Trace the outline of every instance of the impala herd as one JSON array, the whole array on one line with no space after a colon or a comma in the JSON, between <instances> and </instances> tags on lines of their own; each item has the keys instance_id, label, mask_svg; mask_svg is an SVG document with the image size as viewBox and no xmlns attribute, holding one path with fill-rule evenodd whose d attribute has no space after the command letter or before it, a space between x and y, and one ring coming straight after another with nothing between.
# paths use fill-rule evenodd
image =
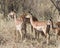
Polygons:
<instances>
[{"instance_id":1,"label":"impala herd","mask_svg":"<svg viewBox=\"0 0 60 48\"><path fill-rule=\"evenodd\" d=\"M19 31L21 38L22 39L23 38L23 34L22 30L25 30L24 32L26 36L26 26L27 23L31 24L31 29L33 33L33 29L38 30L36 31L40 31L38 32L36 32L35 30L35 37L39 35L37 33L41 32L39 33L43 33L47 40L48 41L46 41L48 45L50 38L50 34L49 33L50 29L55 30L56 36L57 39L59 32L60 34L60 22L57 22L56 25L58 27L54 27L53 24L53 23L52 19L50 19L46 21L38 21L36 17L32 16L32 14L30 13L22 13L24 14L18 17L17 19L16 14L13 10L12 13L11 11L8 15L8 18L13 18L15 23L16 30Z\"/></svg>"}]
</instances>

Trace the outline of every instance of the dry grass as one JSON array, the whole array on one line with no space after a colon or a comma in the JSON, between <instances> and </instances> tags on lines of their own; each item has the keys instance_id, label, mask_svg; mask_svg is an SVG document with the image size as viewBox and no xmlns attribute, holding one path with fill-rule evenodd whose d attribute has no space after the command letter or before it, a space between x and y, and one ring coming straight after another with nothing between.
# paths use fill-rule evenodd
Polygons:
<instances>
[{"instance_id":1,"label":"dry grass","mask_svg":"<svg viewBox=\"0 0 60 48\"><path fill-rule=\"evenodd\" d=\"M13 20L10 20L8 21L8 20L6 20L5 18L3 19L3 14L0 14L0 48L60 48L60 37L58 37L59 39L57 40L55 39L55 34L54 31L50 31L50 42L49 45L46 44L46 38L44 36L42 36L40 34L39 39L32 40L31 38L35 37L35 33L34 32L31 32L31 28L30 28L30 25L27 24L27 38L25 38L25 40L21 41L18 37L17 40L15 40L15 25L14 25L14 21ZM33 16L36 16L38 18L38 20L44 20L46 16L47 19L49 16L52 16L53 17L53 21L56 22L59 19L57 18L60 15L58 14L58 10L56 10L56 11L55 10L56 9L55 7L50 0L25 0L24 5L26 11L31 11L33 15ZM21 6L19 7L19 11L18 11L18 17L23 10L23 8L21 3L19 4ZM14 42L16 41L19 40L19 42ZM20 2L23 2L23 0L20 1ZM30 8L31 10L29 10ZM51 12L51 14L49 14ZM48 11L48 12L45 11ZM50 12L48 13L48 12ZM13 0L12 0L13 1ZM17 4L16 5L17 5ZM55 11L55 12L54 11ZM18 33L18 32L17 32Z\"/></svg>"},{"instance_id":2,"label":"dry grass","mask_svg":"<svg viewBox=\"0 0 60 48\"><path fill-rule=\"evenodd\" d=\"M29 38L28 36L25 40L21 41L20 39L20 42L14 42L16 41L15 38L15 28L14 21L12 20L8 21L5 19L0 19L0 48L60 48L60 40L59 42L60 39L56 40L55 37L55 36L54 32L50 32L50 38L51 36L49 45L46 44L46 38L45 37L40 35L40 38L37 40L32 40L30 39L34 37L34 32L29 31L32 29L30 29L30 25L26 24L28 25L27 28L27 34L28 32L27 37L29 34ZM17 39L18 39L18 38L17 37Z\"/></svg>"}]
</instances>

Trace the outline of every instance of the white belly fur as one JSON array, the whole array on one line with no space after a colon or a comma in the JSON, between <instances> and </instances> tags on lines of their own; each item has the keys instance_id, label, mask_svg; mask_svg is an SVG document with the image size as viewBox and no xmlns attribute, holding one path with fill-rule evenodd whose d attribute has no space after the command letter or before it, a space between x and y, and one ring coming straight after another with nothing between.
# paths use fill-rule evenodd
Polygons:
<instances>
[{"instance_id":1,"label":"white belly fur","mask_svg":"<svg viewBox=\"0 0 60 48\"><path fill-rule=\"evenodd\" d=\"M46 27L48 26L36 26L38 27L33 27L36 29L40 31L42 31L46 30Z\"/></svg>"},{"instance_id":2,"label":"white belly fur","mask_svg":"<svg viewBox=\"0 0 60 48\"><path fill-rule=\"evenodd\" d=\"M19 30L23 29L22 28L20 23L19 25L16 25L16 29Z\"/></svg>"}]
</instances>

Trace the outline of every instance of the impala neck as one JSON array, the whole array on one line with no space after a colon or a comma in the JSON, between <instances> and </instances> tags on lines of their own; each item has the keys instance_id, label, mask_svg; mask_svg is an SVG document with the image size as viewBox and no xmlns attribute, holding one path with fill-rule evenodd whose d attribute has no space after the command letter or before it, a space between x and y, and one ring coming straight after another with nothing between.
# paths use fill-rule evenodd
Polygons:
<instances>
[{"instance_id":1,"label":"impala neck","mask_svg":"<svg viewBox=\"0 0 60 48\"><path fill-rule=\"evenodd\" d=\"M30 22L33 27L33 19L34 18L30 17Z\"/></svg>"},{"instance_id":2,"label":"impala neck","mask_svg":"<svg viewBox=\"0 0 60 48\"><path fill-rule=\"evenodd\" d=\"M49 20L51 21L52 29L54 28L53 24L53 20Z\"/></svg>"},{"instance_id":3,"label":"impala neck","mask_svg":"<svg viewBox=\"0 0 60 48\"><path fill-rule=\"evenodd\" d=\"M16 21L16 14L14 14L14 21Z\"/></svg>"}]
</instances>

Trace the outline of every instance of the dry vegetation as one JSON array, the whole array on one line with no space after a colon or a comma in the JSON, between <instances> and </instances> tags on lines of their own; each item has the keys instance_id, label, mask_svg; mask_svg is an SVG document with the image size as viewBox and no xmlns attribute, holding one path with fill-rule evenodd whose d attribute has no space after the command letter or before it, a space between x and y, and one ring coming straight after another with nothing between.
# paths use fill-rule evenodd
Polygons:
<instances>
[{"instance_id":1,"label":"dry vegetation","mask_svg":"<svg viewBox=\"0 0 60 48\"><path fill-rule=\"evenodd\" d=\"M60 48L60 37L59 35L58 39L59 40L55 39L55 35L54 31L50 31L50 42L48 46L46 43L46 38L45 37L40 35L39 38L40 39L31 39L34 38L35 36L34 32L31 32L30 24L29 26L27 23L27 36L22 42L17 36L17 40L15 40L15 27L14 20L7 20L5 17L4 19L2 14L0 14L0 48ZM40 20L46 20L50 18L51 15L53 18L54 24L56 22L58 18L56 17L60 15L59 14L57 10L55 7L51 2L50 0L30 0L32 1L28 0L25 0L24 7L25 9L26 7L25 11L29 11L29 10L32 12L33 16L37 17L39 21ZM23 9L21 8L23 8L21 4L19 8L20 8L18 11L18 15L21 14L21 13ZM14 42L18 40L19 40L19 42ZM56 11L54 11L55 9L56 9ZM30 10L30 9L31 9L32 10ZM18 35L18 32L17 33Z\"/></svg>"},{"instance_id":2,"label":"dry vegetation","mask_svg":"<svg viewBox=\"0 0 60 48\"><path fill-rule=\"evenodd\" d=\"M6 20L5 18L3 18L3 16L2 16L2 19L0 19L0 48L60 48L60 41L59 40L60 40L60 38L58 37L59 39L58 40L55 39L55 35L54 32L50 31L50 36L51 38L50 38L50 42L49 45L46 44L46 38L44 36L41 36L40 34L39 39L36 40L36 39L34 39L33 40L31 38L33 38L34 37L34 32L31 32L30 30L32 29L30 29L30 25L27 24L28 26L27 26L27 38L22 41L20 39L17 38L17 40L15 40L15 25L14 25L14 20L10 20L8 21L8 20ZM19 42L14 42L16 41L19 40ZM29 32L30 31L30 32ZM17 32L18 33L18 32Z\"/></svg>"}]
</instances>

